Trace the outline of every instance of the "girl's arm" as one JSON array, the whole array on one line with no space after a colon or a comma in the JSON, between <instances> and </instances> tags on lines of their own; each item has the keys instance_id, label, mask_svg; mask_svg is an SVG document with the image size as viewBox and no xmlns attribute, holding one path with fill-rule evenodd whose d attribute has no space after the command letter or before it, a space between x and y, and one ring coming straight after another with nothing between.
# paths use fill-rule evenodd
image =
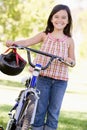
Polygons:
<instances>
[{"instance_id":1,"label":"girl's arm","mask_svg":"<svg viewBox=\"0 0 87 130\"><path fill-rule=\"evenodd\" d=\"M68 54L68 58L65 59L65 61L73 64L74 67L76 63L75 58L75 51L74 42L72 38L69 38L69 45Z\"/></svg>"},{"instance_id":2,"label":"girl's arm","mask_svg":"<svg viewBox=\"0 0 87 130\"><path fill-rule=\"evenodd\" d=\"M38 34L31 38L23 40L15 41L7 41L6 44L7 47L14 45L13 44L25 46L25 47L29 46L42 42L44 38L45 33L42 32Z\"/></svg>"}]
</instances>

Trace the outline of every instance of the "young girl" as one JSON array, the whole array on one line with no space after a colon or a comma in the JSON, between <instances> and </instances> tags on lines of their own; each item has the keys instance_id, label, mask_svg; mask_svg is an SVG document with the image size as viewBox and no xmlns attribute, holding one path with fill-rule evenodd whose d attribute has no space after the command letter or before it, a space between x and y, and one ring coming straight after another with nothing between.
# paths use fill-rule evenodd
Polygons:
<instances>
[{"instance_id":1,"label":"young girl","mask_svg":"<svg viewBox=\"0 0 87 130\"><path fill-rule=\"evenodd\" d=\"M37 89L39 89L41 93L40 95L40 99L39 100L36 114L35 121L32 127L32 130L57 130L58 124L58 120L61 106L65 92L67 86L68 78L68 66L63 63L59 62L57 59L52 62L52 64L46 70L42 71L41 72L37 82ZM75 63L74 44L74 42L71 36L72 19L69 7L65 5L56 5L53 9L49 16L46 29L42 32L31 38L25 40L15 41L17 42L7 41L6 45L8 46L8 47L14 44L16 44L24 46L30 46L40 42L42 42L41 51L56 55L64 58L64 60L70 63L72 62L74 67ZM36 62L40 62L43 65L47 63L48 59L49 58L44 58L40 56L37 56L36 61Z\"/></svg>"}]
</instances>

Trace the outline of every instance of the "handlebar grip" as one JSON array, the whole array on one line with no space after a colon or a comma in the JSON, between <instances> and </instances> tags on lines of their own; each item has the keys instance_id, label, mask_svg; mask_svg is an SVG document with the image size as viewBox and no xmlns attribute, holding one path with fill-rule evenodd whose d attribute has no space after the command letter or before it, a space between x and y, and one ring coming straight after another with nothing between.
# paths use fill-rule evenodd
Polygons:
<instances>
[{"instance_id":1,"label":"handlebar grip","mask_svg":"<svg viewBox=\"0 0 87 130\"><path fill-rule=\"evenodd\" d=\"M75 66L74 65L74 63L72 62L70 63L63 60L65 59L60 57L59 61L60 61L65 64L71 67Z\"/></svg>"}]
</instances>

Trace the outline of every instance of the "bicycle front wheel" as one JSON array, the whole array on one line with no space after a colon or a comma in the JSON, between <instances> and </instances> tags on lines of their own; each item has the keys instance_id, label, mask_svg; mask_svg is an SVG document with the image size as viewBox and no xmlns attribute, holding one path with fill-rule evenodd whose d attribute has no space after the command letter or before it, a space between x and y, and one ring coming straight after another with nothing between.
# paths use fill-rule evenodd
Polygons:
<instances>
[{"instance_id":1,"label":"bicycle front wheel","mask_svg":"<svg viewBox=\"0 0 87 130\"><path fill-rule=\"evenodd\" d=\"M16 129L17 130L29 130L30 126L31 118L32 118L32 114L34 110L35 102L35 95L32 93L30 93L27 98L27 102L25 104L20 116L18 123L17 122L18 125Z\"/></svg>"},{"instance_id":2,"label":"bicycle front wheel","mask_svg":"<svg viewBox=\"0 0 87 130\"><path fill-rule=\"evenodd\" d=\"M15 119L10 119L7 125L6 130L16 130L16 124Z\"/></svg>"}]
</instances>

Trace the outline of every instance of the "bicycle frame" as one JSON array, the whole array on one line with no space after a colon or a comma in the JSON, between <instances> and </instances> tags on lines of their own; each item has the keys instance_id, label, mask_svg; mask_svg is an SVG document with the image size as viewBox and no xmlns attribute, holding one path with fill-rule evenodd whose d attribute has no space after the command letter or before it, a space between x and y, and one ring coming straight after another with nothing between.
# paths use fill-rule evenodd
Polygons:
<instances>
[{"instance_id":1,"label":"bicycle frame","mask_svg":"<svg viewBox=\"0 0 87 130\"><path fill-rule=\"evenodd\" d=\"M29 124L33 124L36 110L37 105L39 97L38 95L40 94L40 91L36 89L35 90L36 81L38 77L39 73L41 69L40 65L36 64L34 71L35 72L36 70L38 74L37 77L35 74L34 76L34 72L31 79L31 81L28 87L22 94L18 107L16 113L14 117L16 120L17 122L18 120L21 109L23 105L23 100L27 101L26 100L27 94L31 92L32 93L34 94L36 98L34 111L32 116L31 123Z\"/></svg>"},{"instance_id":2,"label":"bicycle frame","mask_svg":"<svg viewBox=\"0 0 87 130\"><path fill-rule=\"evenodd\" d=\"M33 124L35 116L37 105L39 98L40 91L35 88L36 82L37 79L41 69L41 67L38 63L37 65L36 63L35 68L32 75L31 81L29 85L24 91L21 96L19 103L17 102L13 108L11 110L9 114L11 119L14 118L16 122L17 125L19 118L19 117L21 110L21 109L23 106L23 101L27 101L26 100L28 93L33 93L35 96L35 105L31 120L30 124ZM15 108L16 110L16 111L15 115L12 115L11 113ZM35 75L34 73L36 70L38 75Z\"/></svg>"}]
</instances>

